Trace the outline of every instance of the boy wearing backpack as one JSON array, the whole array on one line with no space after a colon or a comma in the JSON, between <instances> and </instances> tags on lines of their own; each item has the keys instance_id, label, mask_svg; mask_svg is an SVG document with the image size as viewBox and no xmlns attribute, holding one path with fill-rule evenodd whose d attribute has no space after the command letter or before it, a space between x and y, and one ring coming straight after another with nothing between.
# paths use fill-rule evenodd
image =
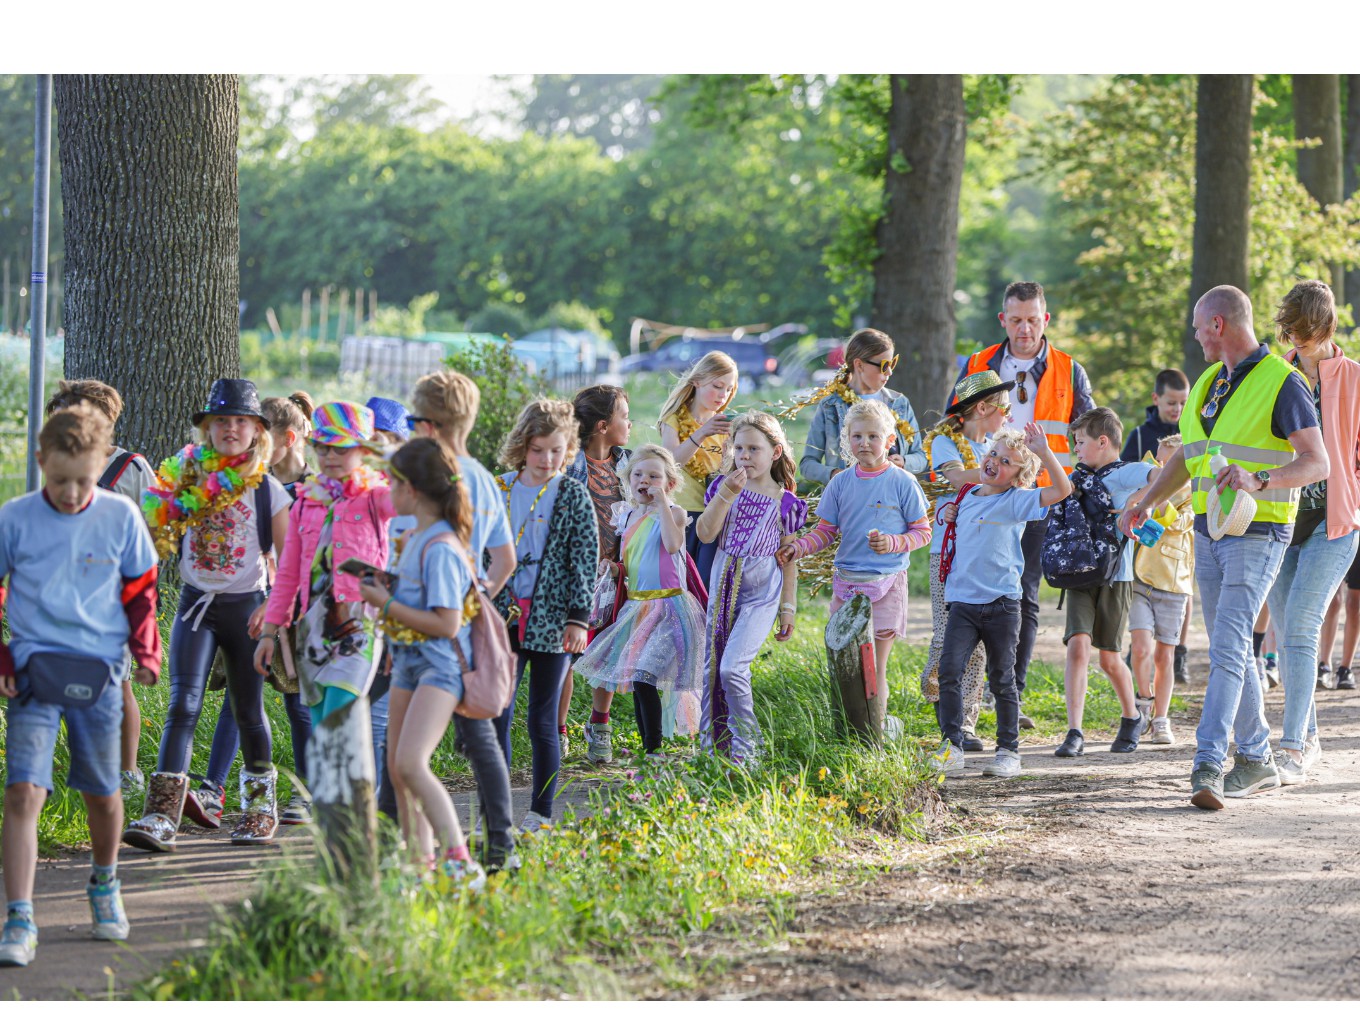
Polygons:
<instances>
[{"instance_id":1,"label":"boy wearing backpack","mask_svg":"<svg viewBox=\"0 0 1360 1020\"><path fill-rule=\"evenodd\" d=\"M1100 666L1113 685L1121 707L1120 732L1109 750L1124 753L1136 750L1143 722L1136 706L1131 675L1119 653L1127 626L1131 600L1133 547L1117 528L1118 512L1141 496L1155 469L1146 463L1126 464L1119 460L1123 429L1119 417L1109 408L1095 407L1072 422L1074 456L1079 461L1072 475L1073 492L1051 515L1042 555L1045 576L1052 585L1066 590L1066 658L1064 684L1069 732L1054 754L1059 757L1074 757L1084 754L1083 719L1091 648L1098 649Z\"/></svg>"}]
</instances>

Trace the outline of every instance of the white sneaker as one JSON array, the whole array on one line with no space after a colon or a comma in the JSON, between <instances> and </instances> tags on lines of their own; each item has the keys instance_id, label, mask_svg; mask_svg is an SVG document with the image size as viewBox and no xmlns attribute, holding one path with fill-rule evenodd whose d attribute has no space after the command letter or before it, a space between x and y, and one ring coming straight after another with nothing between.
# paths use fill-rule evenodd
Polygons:
<instances>
[{"instance_id":1,"label":"white sneaker","mask_svg":"<svg viewBox=\"0 0 1360 1020\"><path fill-rule=\"evenodd\" d=\"M1306 770L1304 764L1300 761L1296 761L1288 751L1283 749L1274 757L1281 786L1302 785L1306 780Z\"/></svg>"},{"instance_id":2,"label":"white sneaker","mask_svg":"<svg viewBox=\"0 0 1360 1020\"><path fill-rule=\"evenodd\" d=\"M1136 708L1141 720L1138 734L1140 738L1150 732L1152 725L1153 698L1136 697Z\"/></svg>"},{"instance_id":3,"label":"white sneaker","mask_svg":"<svg viewBox=\"0 0 1360 1020\"><path fill-rule=\"evenodd\" d=\"M612 726L608 723L593 723L588 721L583 725L587 743L586 758L590 763L603 764L609 763L613 761L612 741Z\"/></svg>"},{"instance_id":4,"label":"white sneaker","mask_svg":"<svg viewBox=\"0 0 1360 1020\"><path fill-rule=\"evenodd\" d=\"M887 742L897 742L903 737L905 730L903 721L899 718L891 715L886 715L884 720L884 724L883 728L884 738Z\"/></svg>"},{"instance_id":5,"label":"white sneaker","mask_svg":"<svg viewBox=\"0 0 1360 1020\"><path fill-rule=\"evenodd\" d=\"M1148 742L1154 745L1172 745L1176 743L1168 718L1164 717L1153 718L1151 725L1151 736Z\"/></svg>"},{"instance_id":6,"label":"white sneaker","mask_svg":"<svg viewBox=\"0 0 1360 1020\"><path fill-rule=\"evenodd\" d=\"M486 885L487 877L483 868L475 861L446 859L440 864L436 880L442 889L451 892L463 890L474 894L482 892Z\"/></svg>"},{"instance_id":7,"label":"white sneaker","mask_svg":"<svg viewBox=\"0 0 1360 1020\"><path fill-rule=\"evenodd\" d=\"M551 832L553 827L551 819L531 810L525 816L517 828L518 834L522 836L544 834Z\"/></svg>"},{"instance_id":8,"label":"white sneaker","mask_svg":"<svg viewBox=\"0 0 1360 1020\"><path fill-rule=\"evenodd\" d=\"M936 772L946 776L963 774L965 767L965 756L962 748L952 744L946 739L941 744L938 750L931 755L929 762L932 769Z\"/></svg>"},{"instance_id":9,"label":"white sneaker","mask_svg":"<svg viewBox=\"0 0 1360 1020\"><path fill-rule=\"evenodd\" d=\"M1021 757L1019 753L1005 748L997 748L994 759L983 767L983 775L992 777L1005 778L1016 778L1021 772Z\"/></svg>"},{"instance_id":10,"label":"white sneaker","mask_svg":"<svg viewBox=\"0 0 1360 1020\"><path fill-rule=\"evenodd\" d=\"M33 961L38 943L38 930L34 922L14 915L7 920L0 936L0 967L25 967Z\"/></svg>"},{"instance_id":11,"label":"white sneaker","mask_svg":"<svg viewBox=\"0 0 1360 1020\"><path fill-rule=\"evenodd\" d=\"M1306 737L1303 752L1303 767L1305 771L1313 768L1320 762L1322 751L1318 734L1314 733Z\"/></svg>"}]
</instances>

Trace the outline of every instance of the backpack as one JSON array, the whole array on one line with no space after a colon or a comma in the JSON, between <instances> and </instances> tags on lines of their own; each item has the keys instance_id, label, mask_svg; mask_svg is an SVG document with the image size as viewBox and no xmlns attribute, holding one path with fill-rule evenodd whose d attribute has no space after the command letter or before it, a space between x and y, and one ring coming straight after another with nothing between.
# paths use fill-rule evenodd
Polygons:
<instances>
[{"instance_id":1,"label":"backpack","mask_svg":"<svg viewBox=\"0 0 1360 1020\"><path fill-rule=\"evenodd\" d=\"M1085 589L1107 586L1118 571L1126 538L1117 529L1117 509L1102 479L1122 463L1115 462L1093 471L1080 464L1070 473L1074 492L1050 509L1046 534L1041 553L1041 569L1047 584L1058 589Z\"/></svg>"},{"instance_id":2,"label":"backpack","mask_svg":"<svg viewBox=\"0 0 1360 1020\"><path fill-rule=\"evenodd\" d=\"M462 669L463 697L454 710L457 714L470 719L495 719L502 715L514 697L514 656L510 649L509 633L505 622L495 607L478 575L466 546L451 532L442 532L430 539L422 550L422 575L424 557L431 545L439 543L452 545L462 554L470 569L479 610L469 624L475 669L471 668L456 637L452 643Z\"/></svg>"},{"instance_id":3,"label":"backpack","mask_svg":"<svg viewBox=\"0 0 1360 1020\"><path fill-rule=\"evenodd\" d=\"M130 451L125 450L110 461L97 483L98 487L106 490L113 491L118 481L127 468L138 455Z\"/></svg>"}]
</instances>

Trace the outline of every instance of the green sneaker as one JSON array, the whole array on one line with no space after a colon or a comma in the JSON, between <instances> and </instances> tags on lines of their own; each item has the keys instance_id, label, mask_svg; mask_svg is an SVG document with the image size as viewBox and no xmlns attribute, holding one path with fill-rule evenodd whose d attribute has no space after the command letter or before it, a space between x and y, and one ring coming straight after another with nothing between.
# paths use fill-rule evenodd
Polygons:
<instances>
[{"instance_id":1,"label":"green sneaker","mask_svg":"<svg viewBox=\"0 0 1360 1020\"><path fill-rule=\"evenodd\" d=\"M1234 766L1223 779L1223 792L1226 797L1235 798L1244 798L1262 790L1277 788L1281 785L1279 775L1272 756L1267 758L1264 762L1254 762L1237 752L1234 756Z\"/></svg>"},{"instance_id":2,"label":"green sneaker","mask_svg":"<svg viewBox=\"0 0 1360 1020\"><path fill-rule=\"evenodd\" d=\"M1192 791L1191 804L1204 809L1217 810L1224 808L1224 780L1221 768L1209 761L1196 766L1192 772L1191 779Z\"/></svg>"}]
</instances>

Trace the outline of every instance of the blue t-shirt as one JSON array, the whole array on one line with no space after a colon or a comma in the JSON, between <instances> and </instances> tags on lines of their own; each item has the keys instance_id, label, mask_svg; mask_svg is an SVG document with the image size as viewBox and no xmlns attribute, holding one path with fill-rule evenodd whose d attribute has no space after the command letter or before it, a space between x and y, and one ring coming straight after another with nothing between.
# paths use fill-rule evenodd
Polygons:
<instances>
[{"instance_id":1,"label":"blue t-shirt","mask_svg":"<svg viewBox=\"0 0 1360 1020\"><path fill-rule=\"evenodd\" d=\"M1151 464L1139 463L1121 463L1103 476L1101 480L1109 492L1116 510L1121 511L1125 509L1131 496L1147 484L1147 480L1153 469ZM1125 542L1120 565L1112 581L1133 581L1133 559L1137 542L1130 539Z\"/></svg>"},{"instance_id":2,"label":"blue t-shirt","mask_svg":"<svg viewBox=\"0 0 1360 1020\"><path fill-rule=\"evenodd\" d=\"M943 465L952 462L962 463L963 459L955 442L947 436L940 435L933 440L931 446L931 469L937 471ZM943 547L944 525L937 520L932 520L932 536L929 550L931 554L941 553ZM980 441L968 440L979 464L984 456L990 441L985 439ZM946 497L939 497L936 510L945 505Z\"/></svg>"},{"instance_id":3,"label":"blue t-shirt","mask_svg":"<svg viewBox=\"0 0 1360 1020\"><path fill-rule=\"evenodd\" d=\"M837 568L863 574L886 575L907 569L909 555L905 552L884 554L874 553L868 545L868 532L875 529L884 534L901 534L906 532L908 524L925 516L927 511L926 499L920 485L910 473L891 464L875 476L860 476L858 467L851 467L835 475L827 485L818 504L817 517L840 529L840 539L835 558Z\"/></svg>"},{"instance_id":4,"label":"blue t-shirt","mask_svg":"<svg viewBox=\"0 0 1360 1020\"><path fill-rule=\"evenodd\" d=\"M1020 599L1022 594L1021 578L1025 566L1021 545L1026 522L1046 518L1048 509L1040 505L1041 490L1030 488L1013 488L992 496L981 495L979 488L969 490L960 505L957 518L955 554L945 588L945 601L981 605L1003 598Z\"/></svg>"},{"instance_id":5,"label":"blue t-shirt","mask_svg":"<svg viewBox=\"0 0 1360 1020\"><path fill-rule=\"evenodd\" d=\"M511 486L509 513L512 540L516 541L515 549L519 564L510 582L512 592L516 598L532 598L539 565L545 550L553 508L563 475L554 475L544 487L517 480L518 472L508 472L501 479Z\"/></svg>"},{"instance_id":6,"label":"blue t-shirt","mask_svg":"<svg viewBox=\"0 0 1360 1020\"><path fill-rule=\"evenodd\" d=\"M120 681L124 675L129 628L122 601L123 580L142 577L157 561L148 531L137 510L126 497L96 489L88 506L78 514L63 514L50 505L40 490L13 499L0 508L0 576L9 575L8 617L15 668L22 668L34 652L64 652L96 657L118 668Z\"/></svg>"},{"instance_id":7,"label":"blue t-shirt","mask_svg":"<svg viewBox=\"0 0 1360 1020\"><path fill-rule=\"evenodd\" d=\"M458 456L458 461L464 481L469 493L473 509L473 522L469 546L480 575L484 580L483 557L485 550L510 544L512 539L506 517L504 496L497 485L494 476L471 456Z\"/></svg>"},{"instance_id":8,"label":"blue t-shirt","mask_svg":"<svg viewBox=\"0 0 1360 1020\"><path fill-rule=\"evenodd\" d=\"M420 532L409 534L396 569L397 583L392 593L396 601L421 609L451 608L462 612L465 597L472 582L471 570L461 551L445 539L425 549L435 535L453 531L447 521L438 520ZM446 676L462 676L461 666L449 640L444 638L431 638L415 646L430 665ZM470 629L465 620L457 638L469 663L472 656Z\"/></svg>"}]
</instances>

